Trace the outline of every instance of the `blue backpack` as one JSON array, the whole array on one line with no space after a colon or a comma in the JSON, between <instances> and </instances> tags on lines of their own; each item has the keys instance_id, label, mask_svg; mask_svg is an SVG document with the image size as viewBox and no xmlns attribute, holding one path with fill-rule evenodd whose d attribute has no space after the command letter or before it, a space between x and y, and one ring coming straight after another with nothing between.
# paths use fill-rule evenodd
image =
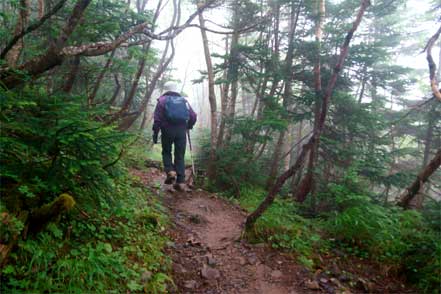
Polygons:
<instances>
[{"instance_id":1,"label":"blue backpack","mask_svg":"<svg viewBox=\"0 0 441 294\"><path fill-rule=\"evenodd\" d=\"M190 114L186 99L184 97L178 96L168 96L166 97L165 106L165 116L167 120L168 121L172 124L180 124L187 123L190 117Z\"/></svg>"}]
</instances>

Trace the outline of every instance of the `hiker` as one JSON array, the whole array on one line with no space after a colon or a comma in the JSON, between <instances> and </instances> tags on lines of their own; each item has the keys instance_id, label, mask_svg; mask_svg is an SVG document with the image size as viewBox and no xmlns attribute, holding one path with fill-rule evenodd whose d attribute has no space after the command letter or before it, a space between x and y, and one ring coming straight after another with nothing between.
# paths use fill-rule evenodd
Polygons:
<instances>
[{"instance_id":1,"label":"hiker","mask_svg":"<svg viewBox=\"0 0 441 294\"><path fill-rule=\"evenodd\" d=\"M153 135L153 141L155 145L158 141L158 134L161 130L162 158L166 176L165 184L173 184L176 179L176 183L172 186L179 191L191 192L185 183L185 164L184 160L186 148L186 131L192 129L197 120L197 116L186 99L179 94L177 83L169 81L164 84L164 94L158 100L154 114ZM174 165L172 159L172 145L174 145Z\"/></svg>"}]
</instances>

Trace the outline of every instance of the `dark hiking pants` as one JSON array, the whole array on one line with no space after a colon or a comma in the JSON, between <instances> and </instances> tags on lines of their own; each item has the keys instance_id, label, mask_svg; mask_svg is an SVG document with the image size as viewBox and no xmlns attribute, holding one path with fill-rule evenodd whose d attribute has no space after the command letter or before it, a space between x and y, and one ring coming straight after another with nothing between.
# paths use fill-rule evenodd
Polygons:
<instances>
[{"instance_id":1,"label":"dark hiking pants","mask_svg":"<svg viewBox=\"0 0 441 294\"><path fill-rule=\"evenodd\" d=\"M186 128L180 127L169 127L161 129L162 156L164 168L166 173L175 170L177 174L177 183L185 183L185 164L184 160L186 148ZM174 145L174 164L172 158L172 145Z\"/></svg>"}]
</instances>

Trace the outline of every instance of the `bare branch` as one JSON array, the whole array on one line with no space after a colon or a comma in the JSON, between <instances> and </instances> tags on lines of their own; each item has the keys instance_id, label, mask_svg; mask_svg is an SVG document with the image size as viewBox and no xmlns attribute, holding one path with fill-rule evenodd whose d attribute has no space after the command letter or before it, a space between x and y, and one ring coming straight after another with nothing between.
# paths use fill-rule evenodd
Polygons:
<instances>
[{"instance_id":1,"label":"bare branch","mask_svg":"<svg viewBox=\"0 0 441 294\"><path fill-rule=\"evenodd\" d=\"M436 33L430 38L425 48L427 56L426 58L428 62L429 67L430 79L431 88L434 95L441 103L441 93L438 87L438 82L436 76L436 65L434 61L431 53L432 49L433 46L438 39L441 33L441 25L440 27Z\"/></svg>"},{"instance_id":2,"label":"bare branch","mask_svg":"<svg viewBox=\"0 0 441 294\"><path fill-rule=\"evenodd\" d=\"M23 37L27 34L37 29L46 22L49 18L60 10L63 6L67 0L60 0L52 9L37 22L32 24L18 34L13 37L2 51L0 54L0 58L3 59L11 48Z\"/></svg>"},{"instance_id":3,"label":"bare branch","mask_svg":"<svg viewBox=\"0 0 441 294\"><path fill-rule=\"evenodd\" d=\"M137 34L143 34L148 37L149 40L167 40L175 38L179 34L186 28L189 27L194 18L197 16L199 11L202 11L210 6L216 0L212 0L198 7L197 11L191 15L183 25L179 26L173 26L156 35L149 27L150 22L145 22L134 26L114 40L105 42L98 42L76 46L69 46L62 49L62 56L68 56L80 55L87 56L96 56L105 54L120 46L130 38Z\"/></svg>"},{"instance_id":4,"label":"bare branch","mask_svg":"<svg viewBox=\"0 0 441 294\"><path fill-rule=\"evenodd\" d=\"M17 73L17 69L22 72L26 72L29 76L33 78L62 63L64 58L60 53L61 48L65 45L70 36L80 22L84 12L92 0L78 0L75 5L69 18L63 27L57 39L49 47L44 53L28 61L17 68L10 68L0 69L0 83L2 87L12 88L24 83L22 75Z\"/></svg>"}]
</instances>

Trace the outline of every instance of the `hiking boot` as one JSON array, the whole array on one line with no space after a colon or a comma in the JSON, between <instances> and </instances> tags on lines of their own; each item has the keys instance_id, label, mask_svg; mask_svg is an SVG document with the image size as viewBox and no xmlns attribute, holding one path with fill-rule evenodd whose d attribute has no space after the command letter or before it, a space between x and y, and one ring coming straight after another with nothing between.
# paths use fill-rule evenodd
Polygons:
<instances>
[{"instance_id":1,"label":"hiking boot","mask_svg":"<svg viewBox=\"0 0 441 294\"><path fill-rule=\"evenodd\" d=\"M172 184L176 179L176 173L175 171L171 171L167 173L167 177L164 183L170 185L168 184Z\"/></svg>"},{"instance_id":2,"label":"hiking boot","mask_svg":"<svg viewBox=\"0 0 441 294\"><path fill-rule=\"evenodd\" d=\"M176 191L183 192L191 192L193 191L189 188L188 187L185 183L175 183L173 186L173 187Z\"/></svg>"}]
</instances>

